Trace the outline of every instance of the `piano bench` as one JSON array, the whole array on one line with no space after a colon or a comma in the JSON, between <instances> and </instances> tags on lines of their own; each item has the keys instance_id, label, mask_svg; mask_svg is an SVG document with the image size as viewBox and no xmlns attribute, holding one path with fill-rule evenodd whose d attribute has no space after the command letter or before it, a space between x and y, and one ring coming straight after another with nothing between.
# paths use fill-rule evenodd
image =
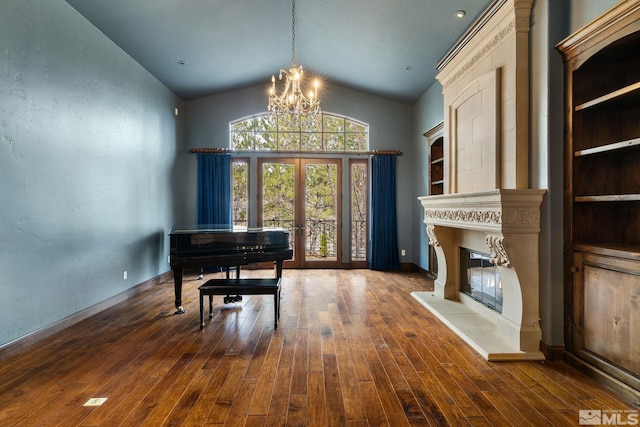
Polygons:
<instances>
[{"instance_id":1,"label":"piano bench","mask_svg":"<svg viewBox=\"0 0 640 427\"><path fill-rule=\"evenodd\" d=\"M204 328L204 296L209 295L209 318L213 317L213 304L212 300L214 295L222 296L235 295L274 295L274 327L277 328L277 323L279 316L280 282L280 278L241 278L239 279L213 279L209 280L199 287L200 319L200 329Z\"/></svg>"}]
</instances>

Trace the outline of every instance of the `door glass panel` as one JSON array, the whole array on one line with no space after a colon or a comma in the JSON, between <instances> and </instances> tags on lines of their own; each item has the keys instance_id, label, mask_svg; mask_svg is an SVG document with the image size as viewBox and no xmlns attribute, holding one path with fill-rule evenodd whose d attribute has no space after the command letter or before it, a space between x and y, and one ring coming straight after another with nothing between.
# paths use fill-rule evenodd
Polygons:
<instances>
[{"instance_id":1,"label":"door glass panel","mask_svg":"<svg viewBox=\"0 0 640 427\"><path fill-rule=\"evenodd\" d=\"M337 261L337 222L338 218L337 197L338 169L336 164L307 164L305 166L305 200L304 204L305 224L304 232L305 240L305 261Z\"/></svg>"},{"instance_id":2,"label":"door glass panel","mask_svg":"<svg viewBox=\"0 0 640 427\"><path fill-rule=\"evenodd\" d=\"M291 163L263 163L262 172L262 225L266 227L280 227L290 231L291 246L295 253L294 225L295 215L295 164Z\"/></svg>"}]
</instances>

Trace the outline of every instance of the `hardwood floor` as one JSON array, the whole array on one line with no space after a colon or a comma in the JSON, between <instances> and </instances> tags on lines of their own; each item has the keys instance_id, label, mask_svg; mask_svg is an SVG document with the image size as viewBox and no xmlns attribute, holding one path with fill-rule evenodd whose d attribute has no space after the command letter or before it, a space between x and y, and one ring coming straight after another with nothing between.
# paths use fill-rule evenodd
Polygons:
<instances>
[{"instance_id":1,"label":"hardwood floor","mask_svg":"<svg viewBox=\"0 0 640 427\"><path fill-rule=\"evenodd\" d=\"M416 273L383 273L367 270L284 270L280 323L276 331L273 326L273 300L271 296L245 296L242 303L223 305L220 297L214 297L214 319L205 316L206 328L199 329L198 287L202 282L194 276L185 277L184 304L188 313L174 316L172 281L148 287L133 297L60 332L0 362L0 426L103 426L174 425L197 426L380 426L384 425L569 426L579 425L579 410L633 411L638 410L566 364L555 362L486 362L410 296L409 292L429 290L432 284ZM243 271L242 277L272 277L272 270ZM82 406L91 398L108 398L102 406Z\"/></svg>"}]
</instances>

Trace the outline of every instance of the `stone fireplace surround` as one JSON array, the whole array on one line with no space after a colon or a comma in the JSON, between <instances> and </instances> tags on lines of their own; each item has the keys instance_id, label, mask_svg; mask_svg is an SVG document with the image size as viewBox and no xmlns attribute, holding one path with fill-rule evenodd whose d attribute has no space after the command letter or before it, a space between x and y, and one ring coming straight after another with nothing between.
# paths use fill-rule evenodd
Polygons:
<instances>
[{"instance_id":1,"label":"stone fireplace surround","mask_svg":"<svg viewBox=\"0 0 640 427\"><path fill-rule=\"evenodd\" d=\"M540 213L539 209L545 190L515 190L503 189L484 192L431 196L419 198L424 209L424 221L430 244L434 247L438 264L438 275L434 283L434 292L416 292L411 294L428 309L458 334L487 360L540 360L545 358L539 350L541 331L539 326L538 281L538 241ZM498 269L503 285L503 309L501 314L485 307L459 291L459 247L490 253L492 260Z\"/></svg>"},{"instance_id":2,"label":"stone fireplace surround","mask_svg":"<svg viewBox=\"0 0 640 427\"><path fill-rule=\"evenodd\" d=\"M417 292L412 295L488 360L537 360L545 358L540 350L541 332L539 325L539 263L538 242L541 204L545 190L529 189L529 34L532 0L494 0L440 62L438 78L443 87L444 107L443 137L444 159L444 194L420 197L429 241L434 248L438 265L438 272L433 292ZM490 254L499 271L503 288L503 310L499 314L460 292L459 251L461 247Z\"/></svg>"}]
</instances>

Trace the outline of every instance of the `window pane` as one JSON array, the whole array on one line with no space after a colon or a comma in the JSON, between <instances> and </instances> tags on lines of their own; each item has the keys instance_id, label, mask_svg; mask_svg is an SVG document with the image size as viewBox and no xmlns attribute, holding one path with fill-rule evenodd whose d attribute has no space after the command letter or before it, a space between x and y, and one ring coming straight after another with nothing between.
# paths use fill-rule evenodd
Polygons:
<instances>
[{"instance_id":1,"label":"window pane","mask_svg":"<svg viewBox=\"0 0 640 427\"><path fill-rule=\"evenodd\" d=\"M344 118L340 117L332 116L328 115L324 115L323 120L323 132L344 132Z\"/></svg>"},{"instance_id":2,"label":"window pane","mask_svg":"<svg viewBox=\"0 0 640 427\"><path fill-rule=\"evenodd\" d=\"M351 261L367 261L367 229L367 200L368 188L367 190L368 179L367 175L368 165L365 160L360 162L354 162L351 164L350 179L350 190L351 208L350 223L351 237L350 241L351 247Z\"/></svg>"},{"instance_id":3,"label":"window pane","mask_svg":"<svg viewBox=\"0 0 640 427\"><path fill-rule=\"evenodd\" d=\"M248 164L243 161L234 161L233 164L232 186L233 194L232 206L233 212L233 226L247 226L248 214Z\"/></svg>"},{"instance_id":4,"label":"window pane","mask_svg":"<svg viewBox=\"0 0 640 427\"><path fill-rule=\"evenodd\" d=\"M254 135L253 135L255 120L251 117L250 119L242 120L231 124L231 146L233 149L244 150L249 150L254 149Z\"/></svg>"},{"instance_id":5,"label":"window pane","mask_svg":"<svg viewBox=\"0 0 640 427\"><path fill-rule=\"evenodd\" d=\"M320 133L303 133L301 136L301 149L309 151L322 151L322 137Z\"/></svg>"},{"instance_id":6,"label":"window pane","mask_svg":"<svg viewBox=\"0 0 640 427\"><path fill-rule=\"evenodd\" d=\"M249 118L249 119L238 121L231 124L231 131L233 132L252 131L255 129L255 119L253 118Z\"/></svg>"},{"instance_id":7,"label":"window pane","mask_svg":"<svg viewBox=\"0 0 640 427\"><path fill-rule=\"evenodd\" d=\"M324 135L324 151L340 151L344 150L344 134L336 133L325 134Z\"/></svg>"},{"instance_id":8,"label":"window pane","mask_svg":"<svg viewBox=\"0 0 640 427\"><path fill-rule=\"evenodd\" d=\"M361 123L356 122L352 120L347 119L346 122L346 132L350 132L365 133L367 132L367 126Z\"/></svg>"},{"instance_id":9,"label":"window pane","mask_svg":"<svg viewBox=\"0 0 640 427\"><path fill-rule=\"evenodd\" d=\"M254 147L255 139L254 134L249 132L232 132L231 139L232 137L232 149L239 150L251 150L255 149Z\"/></svg>"},{"instance_id":10,"label":"window pane","mask_svg":"<svg viewBox=\"0 0 640 427\"><path fill-rule=\"evenodd\" d=\"M345 150L352 151L366 151L367 139L366 134L354 133L347 133L345 143Z\"/></svg>"},{"instance_id":11,"label":"window pane","mask_svg":"<svg viewBox=\"0 0 640 427\"><path fill-rule=\"evenodd\" d=\"M296 117L292 115L284 115L282 116L278 116L278 132L283 132L300 131L300 120Z\"/></svg>"},{"instance_id":12,"label":"window pane","mask_svg":"<svg viewBox=\"0 0 640 427\"><path fill-rule=\"evenodd\" d=\"M255 144L256 150L276 150L277 146L276 142L277 134L276 132L265 132L260 133L256 135L255 140Z\"/></svg>"},{"instance_id":13,"label":"window pane","mask_svg":"<svg viewBox=\"0 0 640 427\"><path fill-rule=\"evenodd\" d=\"M300 150L300 133L286 133L280 132L278 136L278 150L288 150L292 151L296 150Z\"/></svg>"},{"instance_id":14,"label":"window pane","mask_svg":"<svg viewBox=\"0 0 640 427\"><path fill-rule=\"evenodd\" d=\"M276 122L275 118L268 114L266 115L258 116L255 120L255 130L259 132L276 132L277 128L276 126Z\"/></svg>"},{"instance_id":15,"label":"window pane","mask_svg":"<svg viewBox=\"0 0 640 427\"><path fill-rule=\"evenodd\" d=\"M301 130L304 132L319 132L322 130L321 127L322 121L321 117L313 116L308 116L301 119Z\"/></svg>"}]
</instances>

